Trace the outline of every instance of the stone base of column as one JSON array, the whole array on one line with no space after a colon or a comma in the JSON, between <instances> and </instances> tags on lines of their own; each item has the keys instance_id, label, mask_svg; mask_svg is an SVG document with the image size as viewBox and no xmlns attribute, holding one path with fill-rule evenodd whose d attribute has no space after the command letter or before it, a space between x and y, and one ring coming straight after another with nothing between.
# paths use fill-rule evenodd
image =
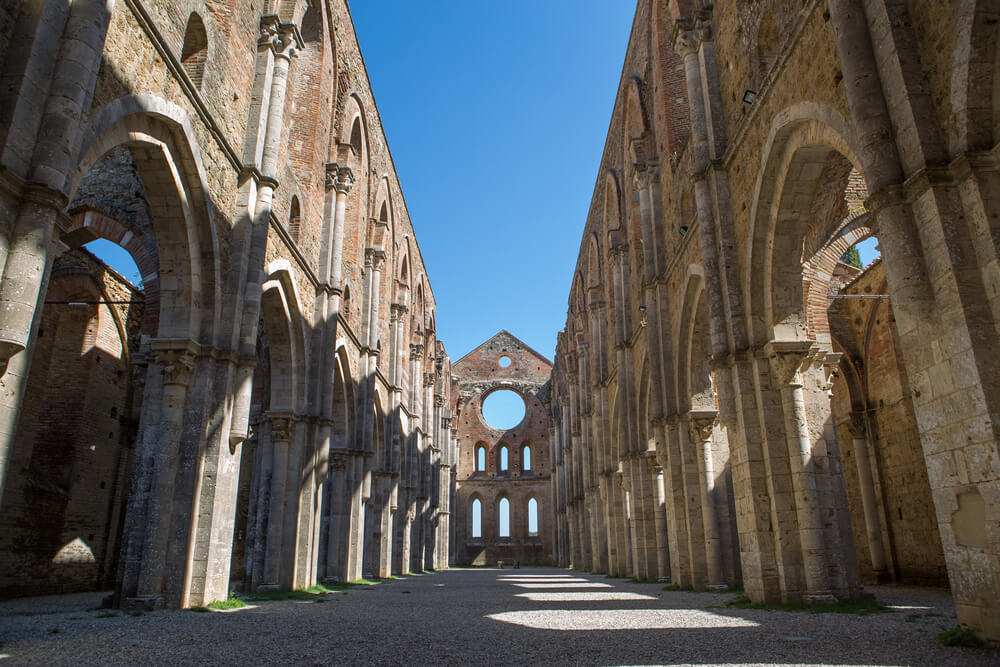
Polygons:
<instances>
[{"instance_id":1,"label":"stone base of column","mask_svg":"<svg viewBox=\"0 0 1000 667\"><path fill-rule=\"evenodd\" d=\"M166 600L164 596L139 596L137 597L126 597L121 607L121 611L153 611L165 609L166 605Z\"/></svg>"},{"instance_id":2,"label":"stone base of column","mask_svg":"<svg viewBox=\"0 0 1000 667\"><path fill-rule=\"evenodd\" d=\"M836 604L838 601L836 597L829 593L817 593L815 594L808 594L803 596L804 603L810 606L818 606L823 605Z\"/></svg>"},{"instance_id":3,"label":"stone base of column","mask_svg":"<svg viewBox=\"0 0 1000 667\"><path fill-rule=\"evenodd\" d=\"M722 592L728 590L729 586L725 584L716 584L712 585L708 585L706 589L710 592Z\"/></svg>"}]
</instances>

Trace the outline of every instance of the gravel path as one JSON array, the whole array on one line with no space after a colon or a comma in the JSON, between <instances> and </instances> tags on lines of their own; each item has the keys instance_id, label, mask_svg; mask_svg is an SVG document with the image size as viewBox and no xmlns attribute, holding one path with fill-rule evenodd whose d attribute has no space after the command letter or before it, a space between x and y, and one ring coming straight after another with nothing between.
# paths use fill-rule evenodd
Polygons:
<instances>
[{"instance_id":1,"label":"gravel path","mask_svg":"<svg viewBox=\"0 0 1000 667\"><path fill-rule=\"evenodd\" d=\"M733 595L663 591L661 585L641 584L552 568L525 568L517 570L461 569L409 577L325 596L323 602L276 601L229 613L163 611L134 616L95 609L103 593L25 599L0 603L0 667L24 664L67 665L102 664L182 665L332 664L479 665L523 664L568 665L740 664L860 664L999 665L1000 655L938 645L937 632L957 625L949 596L941 590L894 587L872 589L881 600L900 608L892 613L865 616L736 610L722 606Z\"/></svg>"}]
</instances>

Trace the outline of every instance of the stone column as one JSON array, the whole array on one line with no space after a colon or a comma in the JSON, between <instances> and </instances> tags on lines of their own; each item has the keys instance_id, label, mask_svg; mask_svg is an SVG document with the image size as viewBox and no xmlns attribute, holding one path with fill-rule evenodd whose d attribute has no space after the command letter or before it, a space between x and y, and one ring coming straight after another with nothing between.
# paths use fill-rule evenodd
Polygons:
<instances>
[{"instance_id":1,"label":"stone column","mask_svg":"<svg viewBox=\"0 0 1000 667\"><path fill-rule=\"evenodd\" d=\"M8 205L0 189L0 288L0 418L0 496L2 500L6 473L30 367L36 322L47 287L52 259L52 240L57 220L64 215L69 177L76 166L70 162L78 152L82 129L81 117L91 104L114 0L89 0L70 3L67 9L54 2L46 7L24 68L23 84L14 97L40 104L34 113L24 109L11 119L10 134L1 140L0 171L6 172L0 178L14 183L19 192ZM57 54L51 48L64 24ZM15 144L27 160L10 150Z\"/></svg>"},{"instance_id":2,"label":"stone column","mask_svg":"<svg viewBox=\"0 0 1000 667\"><path fill-rule=\"evenodd\" d=\"M667 531L666 502L665 482L663 469L659 464L650 466L655 486L657 504L655 518L657 558L657 575L658 581L670 581L670 560L669 543Z\"/></svg>"},{"instance_id":3,"label":"stone column","mask_svg":"<svg viewBox=\"0 0 1000 667\"><path fill-rule=\"evenodd\" d=\"M266 538L264 552L264 562L263 579L255 589L264 591L281 589L283 585L283 533L285 528L286 514L287 490L289 475L289 457L294 428L294 422L290 413L268 413L269 418L272 449L269 501L266 511Z\"/></svg>"},{"instance_id":4,"label":"stone column","mask_svg":"<svg viewBox=\"0 0 1000 667\"><path fill-rule=\"evenodd\" d=\"M134 606L158 608L166 605L164 576L170 535L170 526L188 390L195 359L194 345L183 345L178 341L156 340L152 346L161 375L160 393L148 392L145 400L151 402L150 413L157 413L157 423L147 425L142 444L144 451L141 459L148 467L141 472L148 481L148 496L134 498L129 507L127 523L133 538L141 539L141 549L137 562L123 564L125 575L124 594ZM133 494L142 493L133 486ZM145 510L140 518L140 506Z\"/></svg>"},{"instance_id":5,"label":"stone column","mask_svg":"<svg viewBox=\"0 0 1000 667\"><path fill-rule=\"evenodd\" d=\"M868 447L866 416L862 413L851 413L849 428L852 438L852 445L856 463L867 537L873 572L879 581L888 576L888 572L874 479Z\"/></svg>"},{"instance_id":6,"label":"stone column","mask_svg":"<svg viewBox=\"0 0 1000 667\"><path fill-rule=\"evenodd\" d=\"M692 442L697 446L699 459L701 509L706 547L708 586L709 590L724 590L727 586L725 579L721 540L716 508L714 458L712 449L714 428L717 422L717 411L691 411L689 415L688 423Z\"/></svg>"},{"instance_id":7,"label":"stone column","mask_svg":"<svg viewBox=\"0 0 1000 667\"><path fill-rule=\"evenodd\" d=\"M798 520L806 591L804 598L810 605L836 602L831 592L827 573L826 554L816 474L813 458L813 450L803 389L803 364L809 364L813 353L813 341L771 341L767 350L781 395L793 488L795 492L796 515Z\"/></svg>"}]
</instances>

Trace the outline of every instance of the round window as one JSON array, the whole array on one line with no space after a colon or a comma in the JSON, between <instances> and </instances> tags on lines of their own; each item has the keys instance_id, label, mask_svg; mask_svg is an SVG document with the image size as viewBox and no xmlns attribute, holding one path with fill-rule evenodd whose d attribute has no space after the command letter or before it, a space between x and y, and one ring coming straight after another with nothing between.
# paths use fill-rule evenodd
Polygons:
<instances>
[{"instance_id":1,"label":"round window","mask_svg":"<svg viewBox=\"0 0 1000 667\"><path fill-rule=\"evenodd\" d=\"M525 403L519 394L510 390L499 390L491 393L483 400L482 407L483 418L490 427L502 431L512 429L523 421L525 414Z\"/></svg>"},{"instance_id":2,"label":"round window","mask_svg":"<svg viewBox=\"0 0 1000 667\"><path fill-rule=\"evenodd\" d=\"M507 355L503 355L498 359L497 363L500 368L508 368L512 363L511 358Z\"/></svg>"}]
</instances>

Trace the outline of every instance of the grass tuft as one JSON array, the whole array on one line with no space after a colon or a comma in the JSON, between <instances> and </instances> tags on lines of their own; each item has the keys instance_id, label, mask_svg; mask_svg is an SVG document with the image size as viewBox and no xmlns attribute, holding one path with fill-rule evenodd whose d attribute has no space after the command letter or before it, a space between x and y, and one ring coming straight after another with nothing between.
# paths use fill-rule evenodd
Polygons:
<instances>
[{"instance_id":1,"label":"grass tuft","mask_svg":"<svg viewBox=\"0 0 1000 667\"><path fill-rule=\"evenodd\" d=\"M728 601L726 605L729 608L811 613L831 613L852 614L862 616L879 613L891 613L891 609L881 601L874 599L845 600L833 604L817 605L809 605L801 603L783 603L773 604L753 602L748 596L742 595Z\"/></svg>"},{"instance_id":2,"label":"grass tuft","mask_svg":"<svg viewBox=\"0 0 1000 667\"><path fill-rule=\"evenodd\" d=\"M225 600L214 600L207 605L208 609L221 610L228 610L242 608L248 606L247 602L237 597L232 596Z\"/></svg>"},{"instance_id":3,"label":"grass tuft","mask_svg":"<svg viewBox=\"0 0 1000 667\"><path fill-rule=\"evenodd\" d=\"M938 636L939 641L943 646L950 647L960 647L978 649L984 649L988 647L988 643L979 637L972 631L961 626L942 631Z\"/></svg>"},{"instance_id":4,"label":"grass tuft","mask_svg":"<svg viewBox=\"0 0 1000 667\"><path fill-rule=\"evenodd\" d=\"M193 606L185 609L187 611L199 613L205 613L209 612L209 608L202 606Z\"/></svg>"}]
</instances>

